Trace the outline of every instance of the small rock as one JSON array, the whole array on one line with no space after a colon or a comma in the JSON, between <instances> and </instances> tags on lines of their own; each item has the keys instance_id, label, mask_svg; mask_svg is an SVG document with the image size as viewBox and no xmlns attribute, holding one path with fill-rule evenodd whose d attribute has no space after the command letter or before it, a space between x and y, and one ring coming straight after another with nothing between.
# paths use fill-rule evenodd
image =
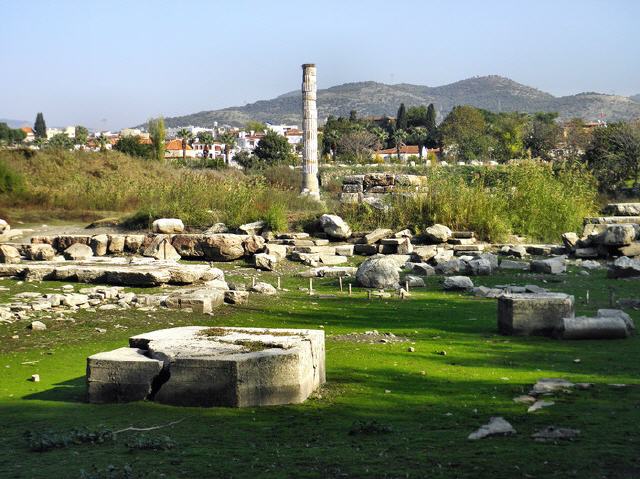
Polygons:
<instances>
[{"instance_id":1,"label":"small rock","mask_svg":"<svg viewBox=\"0 0 640 479\"><path fill-rule=\"evenodd\" d=\"M47 329L47 327L43 322L39 321L34 321L30 324L29 328L34 331L42 331Z\"/></svg>"},{"instance_id":2,"label":"small rock","mask_svg":"<svg viewBox=\"0 0 640 479\"><path fill-rule=\"evenodd\" d=\"M580 430L575 429L563 428L558 428L554 426L548 426L543 429L534 433L531 437L538 441L544 442L545 441L572 439L576 437L580 434Z\"/></svg>"},{"instance_id":3,"label":"small rock","mask_svg":"<svg viewBox=\"0 0 640 479\"><path fill-rule=\"evenodd\" d=\"M98 333L106 333L107 330L103 328L96 327L95 330Z\"/></svg>"},{"instance_id":4,"label":"small rock","mask_svg":"<svg viewBox=\"0 0 640 479\"><path fill-rule=\"evenodd\" d=\"M531 413L539 410L545 407L547 407L551 406L555 404L555 402L551 401L538 400L532 405L528 408L527 412Z\"/></svg>"},{"instance_id":5,"label":"small rock","mask_svg":"<svg viewBox=\"0 0 640 479\"><path fill-rule=\"evenodd\" d=\"M31 376L30 381L35 382L40 382L40 378L39 374L34 374L32 375Z\"/></svg>"},{"instance_id":6,"label":"small rock","mask_svg":"<svg viewBox=\"0 0 640 479\"><path fill-rule=\"evenodd\" d=\"M409 347L408 350L408 352L412 353L415 352L415 348L413 347Z\"/></svg>"},{"instance_id":7,"label":"small rock","mask_svg":"<svg viewBox=\"0 0 640 479\"><path fill-rule=\"evenodd\" d=\"M469 440L477 440L494 435L511 435L516 433L516 431L511 424L501 417L491 417L488 424L481 426L478 430L471 433L468 437Z\"/></svg>"}]
</instances>

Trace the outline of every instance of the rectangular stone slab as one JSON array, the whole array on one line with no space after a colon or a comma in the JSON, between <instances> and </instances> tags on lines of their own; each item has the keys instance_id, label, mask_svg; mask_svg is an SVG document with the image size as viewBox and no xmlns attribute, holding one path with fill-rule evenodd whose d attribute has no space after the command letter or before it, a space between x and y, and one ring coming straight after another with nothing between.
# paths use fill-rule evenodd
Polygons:
<instances>
[{"instance_id":1,"label":"rectangular stone slab","mask_svg":"<svg viewBox=\"0 0 640 479\"><path fill-rule=\"evenodd\" d=\"M574 297L561 293L527 293L507 295L498 298L498 329L501 334L510 335L544 335L548 336L553 335L555 331L563 329L563 318L574 317Z\"/></svg>"}]
</instances>

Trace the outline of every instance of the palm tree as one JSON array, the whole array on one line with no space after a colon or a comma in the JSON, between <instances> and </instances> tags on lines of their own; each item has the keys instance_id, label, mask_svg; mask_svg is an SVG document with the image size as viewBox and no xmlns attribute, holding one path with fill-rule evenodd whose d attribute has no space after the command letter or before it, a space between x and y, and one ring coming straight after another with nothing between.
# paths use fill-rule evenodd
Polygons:
<instances>
[{"instance_id":1,"label":"palm tree","mask_svg":"<svg viewBox=\"0 0 640 479\"><path fill-rule=\"evenodd\" d=\"M187 161L186 160L186 149L188 140L192 139L193 135L191 131L185 128L181 128L177 133L177 137L181 139L182 140L183 162Z\"/></svg>"},{"instance_id":2,"label":"palm tree","mask_svg":"<svg viewBox=\"0 0 640 479\"><path fill-rule=\"evenodd\" d=\"M225 162L229 167L230 163L230 156L231 150L235 147L236 141L236 135L231 132L226 132L218 136L220 141L224 144L225 148Z\"/></svg>"},{"instance_id":3,"label":"palm tree","mask_svg":"<svg viewBox=\"0 0 640 479\"><path fill-rule=\"evenodd\" d=\"M380 148L378 149L384 149L387 141L389 137L388 133L383 128L376 126L372 128L371 127L370 132L375 135L377 140L380 144Z\"/></svg>"},{"instance_id":4,"label":"palm tree","mask_svg":"<svg viewBox=\"0 0 640 479\"><path fill-rule=\"evenodd\" d=\"M106 151L106 145L108 144L108 140L104 135L100 135L95 137L95 143L99 146L99 150L102 152Z\"/></svg>"},{"instance_id":5,"label":"palm tree","mask_svg":"<svg viewBox=\"0 0 640 479\"><path fill-rule=\"evenodd\" d=\"M393 133L392 138L394 142L396 148L398 161L400 161L400 151L403 146L405 146L405 141L407 140L408 136L407 132L402 129L396 129Z\"/></svg>"},{"instance_id":6,"label":"palm tree","mask_svg":"<svg viewBox=\"0 0 640 479\"><path fill-rule=\"evenodd\" d=\"M427 128L418 126L419 127L414 127L410 129L410 135L411 141L416 143L418 145L419 159L422 160L422 148L426 143L429 136L429 132Z\"/></svg>"}]
</instances>

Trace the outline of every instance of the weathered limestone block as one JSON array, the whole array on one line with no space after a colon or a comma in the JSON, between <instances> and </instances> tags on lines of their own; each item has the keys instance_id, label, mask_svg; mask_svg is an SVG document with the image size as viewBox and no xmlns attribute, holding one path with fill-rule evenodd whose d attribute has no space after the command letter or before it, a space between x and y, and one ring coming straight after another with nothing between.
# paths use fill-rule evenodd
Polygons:
<instances>
[{"instance_id":1,"label":"weathered limestone block","mask_svg":"<svg viewBox=\"0 0 640 479\"><path fill-rule=\"evenodd\" d=\"M561 274L566 272L566 259L563 257L557 257L541 260L535 260L531 261L530 266L530 270L535 273L552 274Z\"/></svg>"},{"instance_id":2,"label":"weathered limestone block","mask_svg":"<svg viewBox=\"0 0 640 479\"><path fill-rule=\"evenodd\" d=\"M346 204L355 204L360 203L363 199L363 194L361 193L348 193L344 192L340 194L340 202Z\"/></svg>"},{"instance_id":3,"label":"weathered limestone block","mask_svg":"<svg viewBox=\"0 0 640 479\"><path fill-rule=\"evenodd\" d=\"M285 245L273 244L269 243L266 248L266 254L274 257L278 260L282 260L286 258L287 254L287 246Z\"/></svg>"},{"instance_id":4,"label":"weathered limestone block","mask_svg":"<svg viewBox=\"0 0 640 479\"><path fill-rule=\"evenodd\" d=\"M125 251L131 253L137 253L141 248L143 244L145 239L145 235L141 235L125 235Z\"/></svg>"},{"instance_id":5,"label":"weathered limestone block","mask_svg":"<svg viewBox=\"0 0 640 479\"><path fill-rule=\"evenodd\" d=\"M623 256L615 260L609 268L607 275L610 278L619 278L636 277L640 277L640 260L627 257Z\"/></svg>"},{"instance_id":6,"label":"weathered limestone block","mask_svg":"<svg viewBox=\"0 0 640 479\"><path fill-rule=\"evenodd\" d=\"M629 224L619 224L615 225L607 225L606 230L593 240L596 244L600 244L606 246L625 246L631 244L634 240L636 236L636 231L633 225Z\"/></svg>"},{"instance_id":7,"label":"weathered limestone block","mask_svg":"<svg viewBox=\"0 0 640 479\"><path fill-rule=\"evenodd\" d=\"M346 245L340 245L335 247L335 254L338 255L346 257L350 257L354 255L354 246L353 244L350 244Z\"/></svg>"},{"instance_id":8,"label":"weathered limestone block","mask_svg":"<svg viewBox=\"0 0 640 479\"><path fill-rule=\"evenodd\" d=\"M0 219L0 234L2 234L6 233L10 231L10 226L8 222L3 219Z\"/></svg>"},{"instance_id":9,"label":"weathered limestone block","mask_svg":"<svg viewBox=\"0 0 640 479\"><path fill-rule=\"evenodd\" d=\"M453 258L448 261L440 263L435 266L435 273L442 275L454 275L460 273L465 273L467 270L467 264L459 259L457 258Z\"/></svg>"},{"instance_id":10,"label":"weathered limestone block","mask_svg":"<svg viewBox=\"0 0 640 479\"><path fill-rule=\"evenodd\" d=\"M90 244L91 248L96 256L103 256L107 254L108 250L109 241L109 237L105 234L96 235L91 238Z\"/></svg>"},{"instance_id":11,"label":"weathered limestone block","mask_svg":"<svg viewBox=\"0 0 640 479\"><path fill-rule=\"evenodd\" d=\"M493 269L491 262L487 259L480 258L471 260L467 264L467 271L470 275L477 276L484 276L491 275Z\"/></svg>"},{"instance_id":12,"label":"weathered limestone block","mask_svg":"<svg viewBox=\"0 0 640 479\"><path fill-rule=\"evenodd\" d=\"M177 260L182 259L180 255L172 245L170 237L165 235L157 235L149 245L143 251L143 256L150 257L160 260Z\"/></svg>"},{"instance_id":13,"label":"weathered limestone block","mask_svg":"<svg viewBox=\"0 0 640 479\"><path fill-rule=\"evenodd\" d=\"M129 286L150 287L159 285L169 283L171 279L171 272L167 269L159 269L123 268L113 268L102 272L103 282L107 284Z\"/></svg>"},{"instance_id":14,"label":"weathered limestone block","mask_svg":"<svg viewBox=\"0 0 640 479\"><path fill-rule=\"evenodd\" d=\"M633 257L640 256L640 242L635 242L631 244L630 245L621 247L618 249L618 253L622 256Z\"/></svg>"},{"instance_id":15,"label":"weathered limestone block","mask_svg":"<svg viewBox=\"0 0 640 479\"><path fill-rule=\"evenodd\" d=\"M398 287L399 279L399 265L392 258L386 257L374 257L366 260L358 267L356 274L356 279L359 285L369 288L394 289Z\"/></svg>"},{"instance_id":16,"label":"weathered limestone block","mask_svg":"<svg viewBox=\"0 0 640 479\"><path fill-rule=\"evenodd\" d=\"M552 335L554 331L562 328L564 318L574 317L574 297L563 293L525 293L519 294L504 295L498 298L498 329L501 334L510 335Z\"/></svg>"},{"instance_id":17,"label":"weathered limestone block","mask_svg":"<svg viewBox=\"0 0 640 479\"><path fill-rule=\"evenodd\" d=\"M435 224L425 229L424 235L427 242L434 243L445 243L450 239L452 235L452 231L447 227L443 225L439 224Z\"/></svg>"},{"instance_id":18,"label":"weathered limestone block","mask_svg":"<svg viewBox=\"0 0 640 479\"><path fill-rule=\"evenodd\" d=\"M249 297L249 292L245 291L228 290L224 292L224 301L229 304L243 304L247 302Z\"/></svg>"},{"instance_id":19,"label":"weathered limestone block","mask_svg":"<svg viewBox=\"0 0 640 479\"><path fill-rule=\"evenodd\" d=\"M244 224L238 228L241 233L245 235L260 235L267 226L265 221L258 221L250 223Z\"/></svg>"},{"instance_id":20,"label":"weathered limestone block","mask_svg":"<svg viewBox=\"0 0 640 479\"><path fill-rule=\"evenodd\" d=\"M87 235L60 235L56 237L53 237L53 241L52 245L56 250L61 252L65 250L69 247L77 243L89 246L91 240L91 236Z\"/></svg>"},{"instance_id":21,"label":"weathered limestone block","mask_svg":"<svg viewBox=\"0 0 640 479\"><path fill-rule=\"evenodd\" d=\"M449 291L468 291L474 288L474 285L470 278L466 276L451 276L444 279L443 284L443 289Z\"/></svg>"},{"instance_id":22,"label":"weathered limestone block","mask_svg":"<svg viewBox=\"0 0 640 479\"><path fill-rule=\"evenodd\" d=\"M578 235L574 232L567 232L562 234L562 240L564 244L568 249L572 249L575 248L579 240L579 239Z\"/></svg>"},{"instance_id":23,"label":"weathered limestone block","mask_svg":"<svg viewBox=\"0 0 640 479\"><path fill-rule=\"evenodd\" d=\"M412 254L412 258L417 262L427 262L437 254L437 248L434 244L429 246L414 246Z\"/></svg>"},{"instance_id":24,"label":"weathered limestone block","mask_svg":"<svg viewBox=\"0 0 640 479\"><path fill-rule=\"evenodd\" d=\"M432 265L436 266L440 264L445 263L453 259L454 255L453 250L438 248L436 255L432 257L429 261Z\"/></svg>"},{"instance_id":25,"label":"weathered limestone block","mask_svg":"<svg viewBox=\"0 0 640 479\"><path fill-rule=\"evenodd\" d=\"M361 193L363 192L363 188L362 184L343 184L342 187L342 193L352 193L350 194L357 193Z\"/></svg>"},{"instance_id":26,"label":"weathered limestone block","mask_svg":"<svg viewBox=\"0 0 640 479\"><path fill-rule=\"evenodd\" d=\"M4 245L0 245L0 263L12 264L19 263L21 259L20 253L19 253L18 249L12 246L3 244Z\"/></svg>"},{"instance_id":27,"label":"weathered limestone block","mask_svg":"<svg viewBox=\"0 0 640 479\"><path fill-rule=\"evenodd\" d=\"M267 271L273 271L276 265L277 261L277 257L264 253L259 253L254 255L254 263L256 268Z\"/></svg>"},{"instance_id":28,"label":"weathered limestone block","mask_svg":"<svg viewBox=\"0 0 640 479\"><path fill-rule=\"evenodd\" d=\"M323 214L320 218L320 224L324 232L331 238L342 240L349 238L352 233L351 229L347 223L340 217L336 215Z\"/></svg>"},{"instance_id":29,"label":"weathered limestone block","mask_svg":"<svg viewBox=\"0 0 640 479\"><path fill-rule=\"evenodd\" d=\"M108 352L99 353L91 356L87 359L87 374L88 400L92 403L106 403L135 401L147 399L152 391L152 383L162 370L163 362L157 359L150 358L145 355L145 351L137 348L124 347Z\"/></svg>"},{"instance_id":30,"label":"weathered limestone block","mask_svg":"<svg viewBox=\"0 0 640 479\"><path fill-rule=\"evenodd\" d=\"M107 252L110 254L118 255L124 253L125 247L125 235L117 235L109 235L108 238L109 238Z\"/></svg>"},{"instance_id":31,"label":"weathered limestone block","mask_svg":"<svg viewBox=\"0 0 640 479\"><path fill-rule=\"evenodd\" d=\"M383 173L370 173L365 175L364 174L363 185L365 190L369 190L373 187L380 186L393 186L395 181L394 175Z\"/></svg>"},{"instance_id":32,"label":"weathered limestone block","mask_svg":"<svg viewBox=\"0 0 640 479\"><path fill-rule=\"evenodd\" d=\"M640 203L613 203L607 205L603 210L603 214L614 216L640 216Z\"/></svg>"},{"instance_id":33,"label":"weathered limestone block","mask_svg":"<svg viewBox=\"0 0 640 479\"><path fill-rule=\"evenodd\" d=\"M25 246L24 253L27 259L41 261L50 261L55 257L56 253L55 249L51 245L47 244L30 244Z\"/></svg>"},{"instance_id":34,"label":"weathered limestone block","mask_svg":"<svg viewBox=\"0 0 640 479\"><path fill-rule=\"evenodd\" d=\"M377 245L373 244L355 244L354 247L354 253L359 255L368 256L374 255L377 254L378 250Z\"/></svg>"},{"instance_id":35,"label":"weathered limestone block","mask_svg":"<svg viewBox=\"0 0 640 479\"><path fill-rule=\"evenodd\" d=\"M375 243L379 241L384 238L388 237L393 234L393 230L383 228L379 228L364 236L363 240L364 244L370 245Z\"/></svg>"},{"instance_id":36,"label":"weathered limestone block","mask_svg":"<svg viewBox=\"0 0 640 479\"><path fill-rule=\"evenodd\" d=\"M526 271L530 269L530 265L528 262L509 260L502 260L499 265L500 269L511 270L519 270Z\"/></svg>"},{"instance_id":37,"label":"weathered limestone block","mask_svg":"<svg viewBox=\"0 0 640 479\"><path fill-rule=\"evenodd\" d=\"M277 295L277 289L269 283L263 282L256 282L250 289L251 292L255 292L260 294L269 295Z\"/></svg>"},{"instance_id":38,"label":"weathered limestone block","mask_svg":"<svg viewBox=\"0 0 640 479\"><path fill-rule=\"evenodd\" d=\"M72 260L81 261L93 257L94 254L92 248L87 245L80 243L75 243L64 250L63 255L67 260Z\"/></svg>"},{"instance_id":39,"label":"weathered limestone block","mask_svg":"<svg viewBox=\"0 0 640 479\"><path fill-rule=\"evenodd\" d=\"M190 309L197 313L211 313L213 309L223 304L225 296L225 291L213 288L200 288L200 289L181 291L171 294L165 299L165 306L170 309Z\"/></svg>"},{"instance_id":40,"label":"weathered limestone block","mask_svg":"<svg viewBox=\"0 0 640 479\"><path fill-rule=\"evenodd\" d=\"M184 225L182 220L175 218L164 218L155 220L152 224L152 231L155 233L167 234L182 233L184 230Z\"/></svg>"},{"instance_id":41,"label":"weathered limestone block","mask_svg":"<svg viewBox=\"0 0 640 479\"><path fill-rule=\"evenodd\" d=\"M407 275L404 277L404 281L408 284L409 287L425 287L425 283L423 279L421 277L414 275Z\"/></svg>"},{"instance_id":42,"label":"weathered limestone block","mask_svg":"<svg viewBox=\"0 0 640 479\"><path fill-rule=\"evenodd\" d=\"M413 263L412 266L412 272L419 275L424 276L431 276L436 274L435 268L430 265L426 263Z\"/></svg>"},{"instance_id":43,"label":"weathered limestone block","mask_svg":"<svg viewBox=\"0 0 640 479\"><path fill-rule=\"evenodd\" d=\"M303 402L316 389L325 382L325 352L323 331L246 328L211 328L194 326L155 331L130 338L130 350L139 350L162 365L152 378L153 388L144 396L162 403L175 405L198 406L249 407ZM93 369L88 369L88 378L91 383Z\"/></svg>"},{"instance_id":44,"label":"weathered limestone block","mask_svg":"<svg viewBox=\"0 0 640 479\"><path fill-rule=\"evenodd\" d=\"M348 175L343 178L343 184L357 184L362 185L364 181L364 175Z\"/></svg>"}]
</instances>

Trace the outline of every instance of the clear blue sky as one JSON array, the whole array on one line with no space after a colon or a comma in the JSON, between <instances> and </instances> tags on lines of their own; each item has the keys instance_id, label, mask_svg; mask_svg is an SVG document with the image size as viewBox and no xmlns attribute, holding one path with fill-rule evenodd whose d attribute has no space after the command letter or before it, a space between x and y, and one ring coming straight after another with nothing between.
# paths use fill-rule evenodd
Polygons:
<instances>
[{"instance_id":1,"label":"clear blue sky","mask_svg":"<svg viewBox=\"0 0 640 479\"><path fill-rule=\"evenodd\" d=\"M499 74L560 96L588 90L627 95L640 93L640 0L476 0L296 1L260 0L180 1L138 0L134 1L0 0L2 19L0 30L0 118L33 120L37 111L43 111L48 125L82 124L92 128L118 128L138 124L155 115L171 116L237 105L273 97L300 87L302 62L316 62L320 88L347 82L373 80L388 83L411 83L435 86L478 75Z\"/></svg>"}]
</instances>

